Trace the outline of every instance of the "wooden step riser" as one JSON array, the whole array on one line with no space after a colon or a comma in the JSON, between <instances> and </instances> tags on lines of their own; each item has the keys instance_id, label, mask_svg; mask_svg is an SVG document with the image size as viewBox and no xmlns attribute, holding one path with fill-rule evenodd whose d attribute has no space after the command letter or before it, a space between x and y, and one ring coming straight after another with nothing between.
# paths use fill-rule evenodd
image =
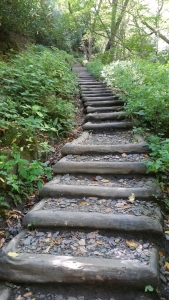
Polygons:
<instances>
[{"instance_id":1,"label":"wooden step riser","mask_svg":"<svg viewBox=\"0 0 169 300\"><path fill-rule=\"evenodd\" d=\"M110 174L119 175L124 174L122 175L135 174L146 174L146 167L143 163L139 162L133 162L131 165L131 162L81 162L71 162L65 161L64 163L64 159L63 159L53 166L53 170L55 174L103 174Z\"/></svg>"},{"instance_id":2,"label":"wooden step riser","mask_svg":"<svg viewBox=\"0 0 169 300\"><path fill-rule=\"evenodd\" d=\"M74 155L98 154L96 155L115 154L120 154L125 153L129 154L140 153L146 153L150 152L150 150L146 145L145 147L145 143L138 144L134 144L114 145L77 145L79 144L75 145L70 143L67 143L61 150L62 156L71 154Z\"/></svg>"},{"instance_id":3,"label":"wooden step riser","mask_svg":"<svg viewBox=\"0 0 169 300\"><path fill-rule=\"evenodd\" d=\"M119 123L121 122L103 123L105 122L101 123L96 123L98 124L87 122L89 123L84 124L83 127L84 130L97 130L114 129L131 129L133 127L133 123L131 122L123 122Z\"/></svg>"},{"instance_id":4,"label":"wooden step riser","mask_svg":"<svg viewBox=\"0 0 169 300\"><path fill-rule=\"evenodd\" d=\"M113 104L115 106L119 105L123 106L124 104L124 102L120 100L112 100L106 101L108 100L101 101L97 101L91 100L93 101L85 101L84 104L85 107L89 106L94 107L99 107L110 106L110 104L113 108Z\"/></svg>"},{"instance_id":5,"label":"wooden step riser","mask_svg":"<svg viewBox=\"0 0 169 300\"><path fill-rule=\"evenodd\" d=\"M52 228L54 229L59 227L66 228L77 228L99 230L106 230L115 232L126 233L141 233L146 235L149 234L161 236L163 235L162 221L162 217L159 211L159 218L154 220L149 217L145 216L137 216L126 214L105 214L94 212L90 213L86 212L61 211L43 210L35 206L33 210L26 215L23 220L23 226L28 229L29 223L33 225L36 219L36 228L42 228L47 229ZM45 200L42 200L37 206L43 207L45 203Z\"/></svg>"},{"instance_id":6,"label":"wooden step riser","mask_svg":"<svg viewBox=\"0 0 169 300\"><path fill-rule=\"evenodd\" d=\"M111 106L107 107L103 106L105 107L92 107L88 106L87 108L86 106L86 112L89 113L93 113L97 112L100 113L109 112L118 111L123 109L123 106L115 106L109 107Z\"/></svg>"},{"instance_id":7,"label":"wooden step riser","mask_svg":"<svg viewBox=\"0 0 169 300\"><path fill-rule=\"evenodd\" d=\"M85 118L86 121L97 121L101 120L99 121L110 120L121 120L126 118L126 113L124 112L119 112L115 113L104 113L100 114L102 113L94 114L87 114Z\"/></svg>"},{"instance_id":8,"label":"wooden step riser","mask_svg":"<svg viewBox=\"0 0 169 300\"><path fill-rule=\"evenodd\" d=\"M128 198L133 192L135 195L136 199L144 200L148 200L161 199L162 197L162 193L158 186L153 184L148 184L150 185L145 187L139 188L130 188L110 187L88 186L66 185L56 184L54 179L52 181L41 188L40 192L40 196L43 197L69 196L70 197L89 197L89 196L93 197L117 199L128 199Z\"/></svg>"}]
</instances>

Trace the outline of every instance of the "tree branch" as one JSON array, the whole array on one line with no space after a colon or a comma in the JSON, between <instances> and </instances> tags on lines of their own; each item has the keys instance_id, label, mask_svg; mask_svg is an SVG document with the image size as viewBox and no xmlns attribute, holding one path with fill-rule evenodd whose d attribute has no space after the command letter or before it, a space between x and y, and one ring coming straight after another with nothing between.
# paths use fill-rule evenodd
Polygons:
<instances>
[{"instance_id":1,"label":"tree branch","mask_svg":"<svg viewBox=\"0 0 169 300\"><path fill-rule=\"evenodd\" d=\"M158 36L168 44L169 44L169 39L166 37L161 33L159 32L161 31L159 31L154 28L148 23L145 21L141 20L144 25L148 28L155 34L157 35L158 32Z\"/></svg>"}]
</instances>

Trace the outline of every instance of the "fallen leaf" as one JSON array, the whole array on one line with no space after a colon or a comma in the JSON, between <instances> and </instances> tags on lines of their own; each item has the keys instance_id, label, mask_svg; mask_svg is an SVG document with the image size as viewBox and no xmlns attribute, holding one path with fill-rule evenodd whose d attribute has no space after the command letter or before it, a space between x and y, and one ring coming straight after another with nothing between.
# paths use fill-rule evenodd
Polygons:
<instances>
[{"instance_id":1,"label":"fallen leaf","mask_svg":"<svg viewBox=\"0 0 169 300\"><path fill-rule=\"evenodd\" d=\"M42 252L44 253L48 253L51 247L49 246Z\"/></svg>"},{"instance_id":2,"label":"fallen leaf","mask_svg":"<svg viewBox=\"0 0 169 300\"><path fill-rule=\"evenodd\" d=\"M149 158L149 155L148 154L144 154L143 157L145 158Z\"/></svg>"},{"instance_id":3,"label":"fallen leaf","mask_svg":"<svg viewBox=\"0 0 169 300\"><path fill-rule=\"evenodd\" d=\"M102 179L101 182L106 183L108 183L110 181L106 179Z\"/></svg>"},{"instance_id":4,"label":"fallen leaf","mask_svg":"<svg viewBox=\"0 0 169 300\"><path fill-rule=\"evenodd\" d=\"M16 142L17 138L15 138L12 140L12 144Z\"/></svg>"},{"instance_id":5,"label":"fallen leaf","mask_svg":"<svg viewBox=\"0 0 169 300\"><path fill-rule=\"evenodd\" d=\"M25 205L27 206L31 206L35 205L35 202L30 202Z\"/></svg>"},{"instance_id":6,"label":"fallen leaf","mask_svg":"<svg viewBox=\"0 0 169 300\"><path fill-rule=\"evenodd\" d=\"M131 240L126 240L125 243L130 247L134 247L135 249L138 245L138 244Z\"/></svg>"},{"instance_id":7,"label":"fallen leaf","mask_svg":"<svg viewBox=\"0 0 169 300\"><path fill-rule=\"evenodd\" d=\"M3 178L1 176L0 179L3 183L5 182Z\"/></svg>"},{"instance_id":8,"label":"fallen leaf","mask_svg":"<svg viewBox=\"0 0 169 300\"><path fill-rule=\"evenodd\" d=\"M120 156L125 157L127 157L127 155L128 154L124 153Z\"/></svg>"},{"instance_id":9,"label":"fallen leaf","mask_svg":"<svg viewBox=\"0 0 169 300\"><path fill-rule=\"evenodd\" d=\"M23 297L26 297L24 298L32 296L32 292L28 292L24 294Z\"/></svg>"},{"instance_id":10,"label":"fallen leaf","mask_svg":"<svg viewBox=\"0 0 169 300\"><path fill-rule=\"evenodd\" d=\"M2 247L5 241L5 239L3 237L0 241L0 249Z\"/></svg>"},{"instance_id":11,"label":"fallen leaf","mask_svg":"<svg viewBox=\"0 0 169 300\"><path fill-rule=\"evenodd\" d=\"M159 255L160 257L164 256L163 252L159 251Z\"/></svg>"},{"instance_id":12,"label":"fallen leaf","mask_svg":"<svg viewBox=\"0 0 169 300\"><path fill-rule=\"evenodd\" d=\"M45 241L46 242L50 242L51 239L50 238L46 238Z\"/></svg>"},{"instance_id":13,"label":"fallen leaf","mask_svg":"<svg viewBox=\"0 0 169 300\"><path fill-rule=\"evenodd\" d=\"M18 253L14 252L8 252L8 256L13 257L17 257L18 255Z\"/></svg>"},{"instance_id":14,"label":"fallen leaf","mask_svg":"<svg viewBox=\"0 0 169 300\"><path fill-rule=\"evenodd\" d=\"M81 205L85 205L88 204L84 201L80 202Z\"/></svg>"},{"instance_id":15,"label":"fallen leaf","mask_svg":"<svg viewBox=\"0 0 169 300\"><path fill-rule=\"evenodd\" d=\"M165 231L165 234L169 234L169 231Z\"/></svg>"},{"instance_id":16,"label":"fallen leaf","mask_svg":"<svg viewBox=\"0 0 169 300\"><path fill-rule=\"evenodd\" d=\"M4 230L0 230L0 235L1 237L5 236L5 231Z\"/></svg>"},{"instance_id":17,"label":"fallen leaf","mask_svg":"<svg viewBox=\"0 0 169 300\"><path fill-rule=\"evenodd\" d=\"M101 241L97 241L97 244L102 245L104 245L104 242Z\"/></svg>"},{"instance_id":18,"label":"fallen leaf","mask_svg":"<svg viewBox=\"0 0 169 300\"><path fill-rule=\"evenodd\" d=\"M165 262L164 267L168 272L169 270L169 263L167 262Z\"/></svg>"},{"instance_id":19,"label":"fallen leaf","mask_svg":"<svg viewBox=\"0 0 169 300\"><path fill-rule=\"evenodd\" d=\"M133 203L135 200L135 195L136 194L132 193L131 194L128 198L130 203Z\"/></svg>"},{"instance_id":20,"label":"fallen leaf","mask_svg":"<svg viewBox=\"0 0 169 300\"><path fill-rule=\"evenodd\" d=\"M117 243L121 241L121 238L116 238L113 240Z\"/></svg>"}]
</instances>

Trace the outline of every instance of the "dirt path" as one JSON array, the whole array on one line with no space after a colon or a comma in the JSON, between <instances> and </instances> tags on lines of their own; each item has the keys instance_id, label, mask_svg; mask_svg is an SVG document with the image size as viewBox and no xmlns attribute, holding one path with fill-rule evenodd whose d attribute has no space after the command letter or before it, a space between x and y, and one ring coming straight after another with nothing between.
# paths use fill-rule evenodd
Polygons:
<instances>
[{"instance_id":1,"label":"dirt path","mask_svg":"<svg viewBox=\"0 0 169 300\"><path fill-rule=\"evenodd\" d=\"M161 245L163 236L162 219L160 209L155 202L156 197L161 198L162 194L157 184L153 174L147 175L144 163L149 158L148 154L149 150L142 138L134 134L132 130L132 122L126 118L123 106L123 102L104 85L93 78L84 67L77 66L73 70L78 73L82 99L86 113L86 117L82 135L71 143L67 143L62 149L63 158L54 166L55 177L41 189L40 193L42 200L24 217L23 224L25 229L10 242L3 250L0 257L0 278L16 284L15 289L1 289L0 300L46 299L51 300L137 300L159 299L156 293L144 293L146 286L154 287L154 292L159 286L159 262L158 249Z\"/></svg>"}]
</instances>

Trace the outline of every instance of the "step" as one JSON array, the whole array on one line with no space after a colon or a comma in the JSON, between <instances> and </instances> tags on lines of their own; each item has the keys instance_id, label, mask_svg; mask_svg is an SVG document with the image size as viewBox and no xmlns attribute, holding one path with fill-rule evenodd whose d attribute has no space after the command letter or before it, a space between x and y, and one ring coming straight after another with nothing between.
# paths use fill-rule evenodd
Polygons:
<instances>
[{"instance_id":1,"label":"step","mask_svg":"<svg viewBox=\"0 0 169 300\"><path fill-rule=\"evenodd\" d=\"M87 113L94 113L96 112L101 113L108 112L117 111L123 109L123 107L121 106L110 106L104 107L106 106L102 107L92 107L88 106L86 109Z\"/></svg>"},{"instance_id":2,"label":"step","mask_svg":"<svg viewBox=\"0 0 169 300\"><path fill-rule=\"evenodd\" d=\"M81 90L87 89L88 90L92 89L93 90L101 88L102 89L108 89L106 85L104 84L102 84L98 82L96 85L96 83L94 84L90 84L86 85L88 84L80 85Z\"/></svg>"},{"instance_id":3,"label":"step","mask_svg":"<svg viewBox=\"0 0 169 300\"><path fill-rule=\"evenodd\" d=\"M149 203L137 200L136 202L131 204L129 200L126 201L122 200L107 200L103 199L99 200L96 196L92 198L87 198L75 199L73 198L69 199L65 198L53 199L50 198L41 200L23 219L23 227L28 228L32 223L32 227L48 229L58 227L78 228L98 230L104 230L127 233L135 233L149 234L157 236L158 235L163 235L162 218L159 207L155 204L148 205ZM83 207L85 211L80 211Z\"/></svg>"},{"instance_id":4,"label":"step","mask_svg":"<svg viewBox=\"0 0 169 300\"><path fill-rule=\"evenodd\" d=\"M157 198L162 199L162 194L161 190L158 185L154 182L147 180L146 185L139 187L122 187L115 184L111 186L106 185L99 186L99 183L95 184L93 181L91 185L79 185L74 182L71 185L66 182L62 183L61 177L58 176L43 186L40 190L40 195L42 198L49 197L65 196L74 197L97 197L102 198L100 197L115 199L123 199L121 198L127 199L133 192L136 199L147 200L153 200ZM109 176L104 176L108 181ZM77 181L79 176L76 175Z\"/></svg>"},{"instance_id":5,"label":"step","mask_svg":"<svg viewBox=\"0 0 169 300\"><path fill-rule=\"evenodd\" d=\"M83 129L86 130L98 130L103 129L101 130L108 129L115 129L119 128L117 129L131 128L133 127L133 123L128 121L123 121L119 122L106 122L94 123L88 122L83 125Z\"/></svg>"},{"instance_id":6,"label":"step","mask_svg":"<svg viewBox=\"0 0 169 300\"><path fill-rule=\"evenodd\" d=\"M104 101L115 100L113 99L118 100L120 99L116 96L107 96L93 97L85 97L87 96L83 97L83 101ZM125 102L121 100L120 100L123 104Z\"/></svg>"},{"instance_id":7,"label":"step","mask_svg":"<svg viewBox=\"0 0 169 300\"><path fill-rule=\"evenodd\" d=\"M62 155L66 155L70 154L74 155L79 154L79 155L92 154L110 154L115 153L113 154L126 153L147 153L150 151L148 147L144 145L146 144L144 143L133 144L129 144L105 145L81 145L69 143L66 143L61 150Z\"/></svg>"},{"instance_id":8,"label":"step","mask_svg":"<svg viewBox=\"0 0 169 300\"><path fill-rule=\"evenodd\" d=\"M85 120L88 121L95 121L102 120L100 121L107 120L118 120L125 119L126 117L126 113L121 111L117 112L114 112L110 113L112 112L102 113L90 113L86 115Z\"/></svg>"},{"instance_id":9,"label":"step","mask_svg":"<svg viewBox=\"0 0 169 300\"><path fill-rule=\"evenodd\" d=\"M85 283L110 283L114 285L124 286L128 286L136 288L144 288L148 284L158 288L159 283L158 260L158 252L156 248L152 246L147 251L147 262L141 258L133 259L128 259L126 254L122 253L121 246L117 245L116 247L119 254L119 258L116 258L116 253L110 255L115 255L115 258L101 258L94 254L94 257L87 256L88 252L83 245L79 248L83 256L61 255L57 252L58 246L63 240L61 235L54 238L54 233L51 232L52 239L49 239L56 245L54 249L53 246L46 247L46 245L50 245L50 243L45 244L45 248L40 248L39 253L34 251L29 253L28 254L26 249L30 247L25 247L23 243L28 239L34 238L35 241L40 241L37 231L32 231L30 232L23 230L2 250L0 258L1 267L0 270L0 278L6 280L14 282L39 283L46 282ZM48 233L41 233L47 238ZM93 232L89 233L85 236L93 235ZM140 241L136 241L138 246L140 245ZM18 256L12 257L13 254ZM90 237L86 241L90 241ZM139 252L137 256L139 258Z\"/></svg>"},{"instance_id":10,"label":"step","mask_svg":"<svg viewBox=\"0 0 169 300\"><path fill-rule=\"evenodd\" d=\"M98 81L82 81L84 82L80 82L79 86L80 84L80 88L81 86L85 87L83 86L89 87L87 86L94 87L100 87L98 86L102 87L106 87L106 84Z\"/></svg>"},{"instance_id":11,"label":"step","mask_svg":"<svg viewBox=\"0 0 169 300\"><path fill-rule=\"evenodd\" d=\"M66 158L63 158L53 166L53 170L55 174L65 174L69 173L79 174L83 173L88 174L126 174L146 174L146 166L141 162L95 162L91 161L87 162L70 162L66 161Z\"/></svg>"},{"instance_id":12,"label":"step","mask_svg":"<svg viewBox=\"0 0 169 300\"><path fill-rule=\"evenodd\" d=\"M83 98L87 96L91 97L106 96L117 96L115 95L110 91L111 92L105 91L101 91L96 93L92 93L89 91L87 92L85 92L81 93L81 97Z\"/></svg>"},{"instance_id":13,"label":"step","mask_svg":"<svg viewBox=\"0 0 169 300\"><path fill-rule=\"evenodd\" d=\"M85 108L87 106L96 107L94 106L98 107L102 107L103 105L103 107L113 105L111 106L122 105L123 107L124 103L122 100L106 100L98 101L92 100L90 101L85 101L84 104Z\"/></svg>"},{"instance_id":14,"label":"step","mask_svg":"<svg viewBox=\"0 0 169 300\"><path fill-rule=\"evenodd\" d=\"M83 84L87 85L90 84L88 85L99 84L97 83L101 84L103 83L96 80L92 79L87 80L79 79L76 81L80 84L78 85L85 85Z\"/></svg>"},{"instance_id":15,"label":"step","mask_svg":"<svg viewBox=\"0 0 169 300\"><path fill-rule=\"evenodd\" d=\"M87 87L82 87L81 85L80 90L81 88L82 93L87 93L85 92L92 94L104 92L111 92L111 90L106 87L102 86L103 87L98 87L94 88L89 86Z\"/></svg>"}]
</instances>

